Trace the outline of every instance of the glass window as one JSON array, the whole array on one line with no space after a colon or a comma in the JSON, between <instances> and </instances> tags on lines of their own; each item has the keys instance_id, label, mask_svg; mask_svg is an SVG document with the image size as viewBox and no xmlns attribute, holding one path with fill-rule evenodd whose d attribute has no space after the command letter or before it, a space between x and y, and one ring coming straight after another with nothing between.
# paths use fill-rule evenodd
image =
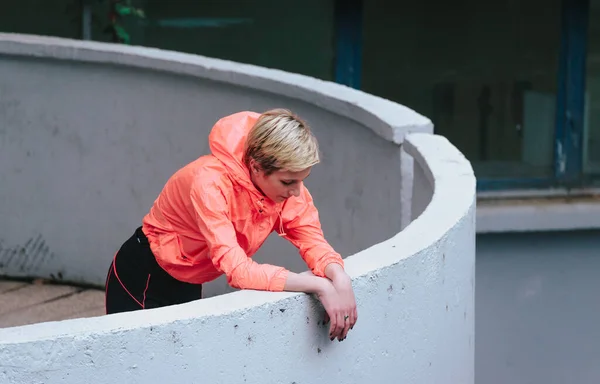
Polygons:
<instances>
[{"instance_id":1,"label":"glass window","mask_svg":"<svg viewBox=\"0 0 600 384\"><path fill-rule=\"evenodd\" d=\"M31 34L69 38L80 38L81 34L81 0L2 0L0 8L0 32Z\"/></svg>"},{"instance_id":2,"label":"glass window","mask_svg":"<svg viewBox=\"0 0 600 384\"><path fill-rule=\"evenodd\" d=\"M403 1L369 0L364 3L363 77L362 82L364 90L401 103L432 119L436 133L447 137L470 159L480 179L552 178L554 174L554 156L555 110L560 42L561 0L496 0L490 1L468 0L447 1L441 0Z\"/></svg>"},{"instance_id":3,"label":"glass window","mask_svg":"<svg viewBox=\"0 0 600 384\"><path fill-rule=\"evenodd\" d=\"M137 0L133 3L142 8L146 14L146 20L126 23L126 28L131 37L131 44L147 46L203 55L303 74L327 80L333 80L334 40L334 0L289 0L284 3L276 0L205 0L201 1L179 0ZM107 37L94 36L96 41Z\"/></svg>"},{"instance_id":4,"label":"glass window","mask_svg":"<svg viewBox=\"0 0 600 384\"><path fill-rule=\"evenodd\" d=\"M600 173L600 0L591 0L590 7L588 37L587 68L584 125L584 158L583 165L585 173L599 175Z\"/></svg>"}]
</instances>

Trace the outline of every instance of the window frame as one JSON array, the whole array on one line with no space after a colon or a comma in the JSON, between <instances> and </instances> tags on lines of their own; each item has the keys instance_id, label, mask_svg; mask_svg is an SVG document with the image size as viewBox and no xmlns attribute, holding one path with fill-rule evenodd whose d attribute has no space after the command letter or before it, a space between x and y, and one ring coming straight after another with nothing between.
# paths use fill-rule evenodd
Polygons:
<instances>
[{"instance_id":1,"label":"window frame","mask_svg":"<svg viewBox=\"0 0 600 384\"><path fill-rule=\"evenodd\" d=\"M495 191L562 188L570 189L589 186L595 177L584 174L584 129L587 47L590 0L563 0L561 6L561 24L555 119L554 146L554 173L552 177L544 178L489 178L478 177L477 186L478 191ZM357 89L361 89L362 21L362 5L365 0L336 0L335 5L335 26L336 50L334 77L336 82Z\"/></svg>"}]
</instances>

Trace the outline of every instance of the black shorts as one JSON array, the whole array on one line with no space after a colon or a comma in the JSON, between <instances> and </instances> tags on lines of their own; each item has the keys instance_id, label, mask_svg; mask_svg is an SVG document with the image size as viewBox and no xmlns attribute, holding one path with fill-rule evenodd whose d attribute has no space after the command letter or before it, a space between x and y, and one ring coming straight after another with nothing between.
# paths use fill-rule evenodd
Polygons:
<instances>
[{"instance_id":1,"label":"black shorts","mask_svg":"<svg viewBox=\"0 0 600 384\"><path fill-rule=\"evenodd\" d=\"M202 295L202 285L182 282L174 278L159 266L154 255L151 250L147 239L140 226L135 232L121 247L114 257L107 274L105 289L105 306L107 314L159 307L184 303L200 299Z\"/></svg>"}]
</instances>

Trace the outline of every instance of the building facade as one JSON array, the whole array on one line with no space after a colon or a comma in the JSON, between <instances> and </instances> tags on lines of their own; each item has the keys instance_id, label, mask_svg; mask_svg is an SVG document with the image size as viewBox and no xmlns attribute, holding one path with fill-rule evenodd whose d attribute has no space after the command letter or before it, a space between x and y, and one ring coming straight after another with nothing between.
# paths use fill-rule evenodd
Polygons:
<instances>
[{"instance_id":1,"label":"building facade","mask_svg":"<svg viewBox=\"0 0 600 384\"><path fill-rule=\"evenodd\" d=\"M586 384L600 382L600 329L600 306L594 292L600 292L600 279L592 272L600 270L600 208L596 189L600 180L600 0L512 0L476 1L304 0L254 0L234 1L139 0L132 3L145 11L145 18L122 16L120 24L133 44L202 55L293 72L340 83L405 105L433 120L436 133L445 136L473 163L478 185L476 382L481 384L514 382ZM112 42L109 0L97 2L83 0L5 1L0 12L0 31L26 33Z\"/></svg>"}]
</instances>

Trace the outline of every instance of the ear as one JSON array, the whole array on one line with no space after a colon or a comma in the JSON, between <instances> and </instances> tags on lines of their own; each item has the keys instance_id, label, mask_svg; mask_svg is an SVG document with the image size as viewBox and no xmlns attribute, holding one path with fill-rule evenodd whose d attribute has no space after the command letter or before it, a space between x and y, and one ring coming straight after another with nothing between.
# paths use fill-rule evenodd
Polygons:
<instances>
[{"instance_id":1,"label":"ear","mask_svg":"<svg viewBox=\"0 0 600 384\"><path fill-rule=\"evenodd\" d=\"M260 170L260 168L258 164L255 159L251 158L249 162L249 169L251 173L258 174Z\"/></svg>"}]
</instances>

